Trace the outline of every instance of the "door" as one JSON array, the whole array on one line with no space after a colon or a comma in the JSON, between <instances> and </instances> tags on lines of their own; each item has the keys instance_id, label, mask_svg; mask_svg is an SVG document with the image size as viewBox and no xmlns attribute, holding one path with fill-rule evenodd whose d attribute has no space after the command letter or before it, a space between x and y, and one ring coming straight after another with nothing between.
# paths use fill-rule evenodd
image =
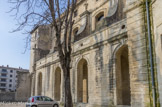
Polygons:
<instances>
[{"instance_id":1,"label":"door","mask_svg":"<svg viewBox=\"0 0 162 107\"><path fill-rule=\"evenodd\" d=\"M54 104L52 99L48 97L44 96L43 99L45 106L43 107L53 107L53 103Z\"/></svg>"},{"instance_id":2,"label":"door","mask_svg":"<svg viewBox=\"0 0 162 107\"><path fill-rule=\"evenodd\" d=\"M37 98L36 96L36 102L38 105L38 107L45 107L45 104L43 100L42 96L38 96Z\"/></svg>"}]
</instances>

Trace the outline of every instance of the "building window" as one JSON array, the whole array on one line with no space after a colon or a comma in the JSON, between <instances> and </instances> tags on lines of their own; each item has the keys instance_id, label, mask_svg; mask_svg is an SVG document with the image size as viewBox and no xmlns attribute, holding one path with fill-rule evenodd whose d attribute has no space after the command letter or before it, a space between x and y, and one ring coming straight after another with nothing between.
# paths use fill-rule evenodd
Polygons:
<instances>
[{"instance_id":1,"label":"building window","mask_svg":"<svg viewBox=\"0 0 162 107\"><path fill-rule=\"evenodd\" d=\"M10 73L13 73L13 70L10 70Z\"/></svg>"},{"instance_id":2,"label":"building window","mask_svg":"<svg viewBox=\"0 0 162 107\"><path fill-rule=\"evenodd\" d=\"M96 17L96 22L98 22L102 20L103 18L104 20L104 12L99 13Z\"/></svg>"},{"instance_id":3,"label":"building window","mask_svg":"<svg viewBox=\"0 0 162 107\"><path fill-rule=\"evenodd\" d=\"M9 87L12 87L12 84L9 84Z\"/></svg>"},{"instance_id":4,"label":"building window","mask_svg":"<svg viewBox=\"0 0 162 107\"><path fill-rule=\"evenodd\" d=\"M74 16L75 18L78 14L78 11L76 9L74 12Z\"/></svg>"},{"instance_id":5,"label":"building window","mask_svg":"<svg viewBox=\"0 0 162 107\"><path fill-rule=\"evenodd\" d=\"M78 31L78 27L73 30L73 35L76 36L77 36Z\"/></svg>"},{"instance_id":6,"label":"building window","mask_svg":"<svg viewBox=\"0 0 162 107\"><path fill-rule=\"evenodd\" d=\"M10 82L12 82L12 79L10 79Z\"/></svg>"},{"instance_id":7,"label":"building window","mask_svg":"<svg viewBox=\"0 0 162 107\"><path fill-rule=\"evenodd\" d=\"M6 74L1 74L1 76L6 77L8 75Z\"/></svg>"},{"instance_id":8,"label":"building window","mask_svg":"<svg viewBox=\"0 0 162 107\"><path fill-rule=\"evenodd\" d=\"M2 82L6 82L6 79L1 79Z\"/></svg>"},{"instance_id":9,"label":"building window","mask_svg":"<svg viewBox=\"0 0 162 107\"><path fill-rule=\"evenodd\" d=\"M6 72L8 70L6 69L2 69L2 71Z\"/></svg>"},{"instance_id":10,"label":"building window","mask_svg":"<svg viewBox=\"0 0 162 107\"><path fill-rule=\"evenodd\" d=\"M0 86L6 87L5 86L7 85L2 83Z\"/></svg>"},{"instance_id":11,"label":"building window","mask_svg":"<svg viewBox=\"0 0 162 107\"><path fill-rule=\"evenodd\" d=\"M12 75L9 76L12 77Z\"/></svg>"},{"instance_id":12,"label":"building window","mask_svg":"<svg viewBox=\"0 0 162 107\"><path fill-rule=\"evenodd\" d=\"M96 14L95 21L95 27L97 28L103 26L102 20L104 19L104 12L100 12L97 16Z\"/></svg>"},{"instance_id":13,"label":"building window","mask_svg":"<svg viewBox=\"0 0 162 107\"><path fill-rule=\"evenodd\" d=\"M104 17L103 13L102 15L97 18L97 21L101 21Z\"/></svg>"}]
</instances>

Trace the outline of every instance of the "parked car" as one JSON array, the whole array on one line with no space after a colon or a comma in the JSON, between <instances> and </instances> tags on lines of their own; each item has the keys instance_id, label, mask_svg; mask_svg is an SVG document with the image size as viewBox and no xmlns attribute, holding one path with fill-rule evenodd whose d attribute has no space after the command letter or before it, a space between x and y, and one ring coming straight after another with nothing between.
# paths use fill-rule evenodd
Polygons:
<instances>
[{"instance_id":1,"label":"parked car","mask_svg":"<svg viewBox=\"0 0 162 107\"><path fill-rule=\"evenodd\" d=\"M59 107L59 104L57 102L50 98L45 96L33 96L29 98L26 104L26 107Z\"/></svg>"}]
</instances>

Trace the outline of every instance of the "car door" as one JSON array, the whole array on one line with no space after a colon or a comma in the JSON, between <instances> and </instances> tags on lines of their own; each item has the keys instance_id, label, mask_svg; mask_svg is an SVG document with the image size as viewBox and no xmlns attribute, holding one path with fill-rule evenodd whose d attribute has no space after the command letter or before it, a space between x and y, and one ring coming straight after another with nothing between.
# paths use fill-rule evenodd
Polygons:
<instances>
[{"instance_id":1,"label":"car door","mask_svg":"<svg viewBox=\"0 0 162 107\"><path fill-rule=\"evenodd\" d=\"M38 107L45 107L46 106L44 101L43 100L42 96L38 96L37 98L36 96L36 102L38 105Z\"/></svg>"},{"instance_id":2,"label":"car door","mask_svg":"<svg viewBox=\"0 0 162 107\"><path fill-rule=\"evenodd\" d=\"M43 99L46 105L46 106L43 107L53 107L53 100L52 102L51 98L44 96Z\"/></svg>"}]
</instances>

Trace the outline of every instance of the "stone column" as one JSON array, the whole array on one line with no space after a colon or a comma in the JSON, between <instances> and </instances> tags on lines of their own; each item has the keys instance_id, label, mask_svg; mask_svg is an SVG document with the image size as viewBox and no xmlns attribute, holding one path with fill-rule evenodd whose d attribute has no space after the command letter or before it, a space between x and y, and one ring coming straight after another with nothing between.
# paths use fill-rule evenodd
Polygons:
<instances>
[{"instance_id":1,"label":"stone column","mask_svg":"<svg viewBox=\"0 0 162 107\"><path fill-rule=\"evenodd\" d=\"M31 80L31 96L34 96L35 94L35 81L36 83L35 79L35 75L36 77L35 73L30 74L31 78L30 76Z\"/></svg>"}]
</instances>

